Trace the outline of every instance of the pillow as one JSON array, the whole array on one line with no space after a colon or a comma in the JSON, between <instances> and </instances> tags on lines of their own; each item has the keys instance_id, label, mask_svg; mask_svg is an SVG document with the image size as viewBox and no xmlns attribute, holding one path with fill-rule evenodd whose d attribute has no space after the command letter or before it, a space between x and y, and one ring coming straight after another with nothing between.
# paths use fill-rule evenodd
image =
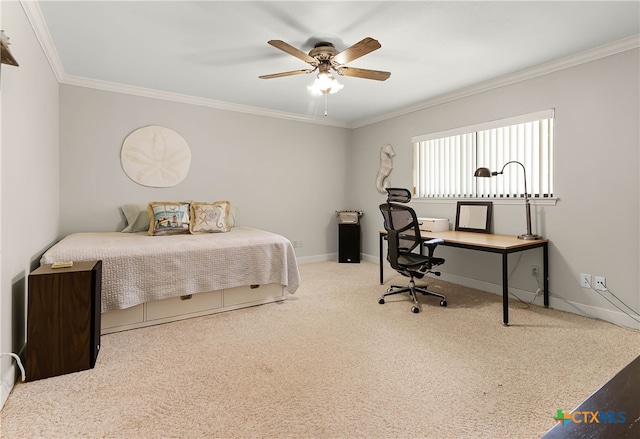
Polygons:
<instances>
[{"instance_id":1,"label":"pillow","mask_svg":"<svg viewBox=\"0 0 640 439\"><path fill-rule=\"evenodd\" d=\"M193 234L220 232L227 232L231 230L231 225L229 219L231 204L227 201L217 201L212 203L196 202L191 203L191 219L189 231Z\"/></svg>"},{"instance_id":2,"label":"pillow","mask_svg":"<svg viewBox=\"0 0 640 439\"><path fill-rule=\"evenodd\" d=\"M233 228L237 226L237 207L233 205L231 205L229 215L229 225L232 229Z\"/></svg>"},{"instance_id":3,"label":"pillow","mask_svg":"<svg viewBox=\"0 0 640 439\"><path fill-rule=\"evenodd\" d=\"M149 227L148 234L153 236L189 233L189 203L183 202L160 202L157 201L148 203Z\"/></svg>"},{"instance_id":4,"label":"pillow","mask_svg":"<svg viewBox=\"0 0 640 439\"><path fill-rule=\"evenodd\" d=\"M143 231L147 231L149 228L150 222L148 209L146 205L130 204L121 206L121 210L125 217L126 223L126 227L121 231L127 233L133 233Z\"/></svg>"}]
</instances>

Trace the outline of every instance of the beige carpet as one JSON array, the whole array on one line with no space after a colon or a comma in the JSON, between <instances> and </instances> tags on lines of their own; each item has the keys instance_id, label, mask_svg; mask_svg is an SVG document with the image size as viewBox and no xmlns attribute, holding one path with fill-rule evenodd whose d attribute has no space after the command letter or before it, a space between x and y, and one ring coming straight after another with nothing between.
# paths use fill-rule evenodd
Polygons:
<instances>
[{"instance_id":1,"label":"beige carpet","mask_svg":"<svg viewBox=\"0 0 640 439\"><path fill-rule=\"evenodd\" d=\"M397 296L381 306L376 301L385 287L378 284L378 265L327 262L301 265L302 285L296 294L283 302L104 336L95 369L38 381L17 384L0 415L1 438L163 438L538 438L554 425L556 411L574 408L640 353L640 333L607 323L512 301L510 328L502 326L501 298L495 295L434 281L447 295L449 307L440 307L436 298L422 298L422 313L412 314L406 296ZM387 281L406 282L389 269L386 273Z\"/></svg>"}]
</instances>

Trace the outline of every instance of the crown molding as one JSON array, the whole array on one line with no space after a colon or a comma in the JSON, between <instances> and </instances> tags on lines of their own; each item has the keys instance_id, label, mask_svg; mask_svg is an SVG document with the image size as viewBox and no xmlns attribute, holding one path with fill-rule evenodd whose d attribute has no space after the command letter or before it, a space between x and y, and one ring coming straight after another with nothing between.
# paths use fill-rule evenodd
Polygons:
<instances>
[{"instance_id":1,"label":"crown molding","mask_svg":"<svg viewBox=\"0 0 640 439\"><path fill-rule=\"evenodd\" d=\"M21 5L28 19L53 71L58 83L132 95L195 105L224 110L301 122L345 128L350 128L349 124L328 119L318 119L314 117L249 106L157 90L132 86L80 77L66 74L37 1L27 0L20 0Z\"/></svg>"},{"instance_id":2,"label":"crown molding","mask_svg":"<svg viewBox=\"0 0 640 439\"><path fill-rule=\"evenodd\" d=\"M455 100L513 84L596 60L640 47L640 34L638 34L618 41L600 46L546 63L486 81L426 100L414 105L401 108L395 111L364 120L357 121L351 124L349 128L357 128L372 124L446 103Z\"/></svg>"},{"instance_id":3,"label":"crown molding","mask_svg":"<svg viewBox=\"0 0 640 439\"><path fill-rule=\"evenodd\" d=\"M309 123L353 129L376 123L459 99L516 83L572 67L622 52L640 47L640 35L636 35L546 63L470 86L423 101L417 104L401 108L375 117L349 123L322 119L257 107L243 105L151 89L132 86L68 75L65 72L37 1L19 0L22 6L41 46L59 83L176 102L256 115Z\"/></svg>"},{"instance_id":4,"label":"crown molding","mask_svg":"<svg viewBox=\"0 0 640 439\"><path fill-rule=\"evenodd\" d=\"M131 95L194 105L223 110L295 121L345 128L351 128L348 124L342 122L329 120L322 120L307 116L257 107L243 105L182 94L163 91L141 87L124 85L122 84L70 75L65 75L59 82L63 84Z\"/></svg>"},{"instance_id":5,"label":"crown molding","mask_svg":"<svg viewBox=\"0 0 640 439\"><path fill-rule=\"evenodd\" d=\"M39 6L36 1L20 0L20 3L41 47L58 82L60 82L65 76L65 72L58 54Z\"/></svg>"}]
</instances>

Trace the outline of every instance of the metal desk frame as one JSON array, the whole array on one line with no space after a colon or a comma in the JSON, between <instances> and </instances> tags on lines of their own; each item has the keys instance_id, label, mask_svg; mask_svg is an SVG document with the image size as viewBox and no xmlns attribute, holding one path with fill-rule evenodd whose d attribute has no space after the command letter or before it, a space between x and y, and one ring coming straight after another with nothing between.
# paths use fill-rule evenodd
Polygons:
<instances>
[{"instance_id":1,"label":"metal desk frame","mask_svg":"<svg viewBox=\"0 0 640 439\"><path fill-rule=\"evenodd\" d=\"M450 230L439 232L423 232L422 240L426 241L435 238L440 238L445 241L440 245L467 249L502 254L503 317L504 326L509 326L508 293L508 254L543 247L543 266L542 270L544 306L549 307L548 245L549 239L529 240L521 240L515 236L488 234ZM383 252L383 242L386 238L387 231L379 231L380 264L380 283L384 285L383 272L384 257Z\"/></svg>"}]
</instances>

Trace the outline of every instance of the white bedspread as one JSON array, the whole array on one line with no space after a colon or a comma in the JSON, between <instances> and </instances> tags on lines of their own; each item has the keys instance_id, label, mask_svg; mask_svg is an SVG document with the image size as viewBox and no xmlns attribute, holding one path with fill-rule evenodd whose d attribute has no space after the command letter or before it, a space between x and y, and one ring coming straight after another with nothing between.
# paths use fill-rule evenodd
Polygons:
<instances>
[{"instance_id":1,"label":"white bedspread","mask_svg":"<svg viewBox=\"0 0 640 439\"><path fill-rule=\"evenodd\" d=\"M300 277L293 247L289 240L280 235L248 227L239 226L226 233L216 233L197 235L148 236L146 232L136 233L107 232L91 233L77 233L69 235L47 250L40 260L41 264L70 260L77 261L102 260L102 311L122 309L153 300L247 285L277 283L283 285L288 293L294 293L299 286Z\"/></svg>"}]
</instances>

